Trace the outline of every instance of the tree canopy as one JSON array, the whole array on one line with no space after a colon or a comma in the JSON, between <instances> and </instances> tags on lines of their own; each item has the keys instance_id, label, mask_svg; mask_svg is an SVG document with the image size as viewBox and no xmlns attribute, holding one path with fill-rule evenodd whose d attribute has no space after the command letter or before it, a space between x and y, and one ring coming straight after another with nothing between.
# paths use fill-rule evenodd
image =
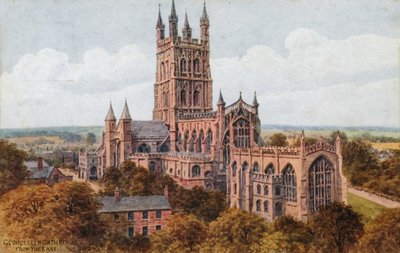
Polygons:
<instances>
[{"instance_id":1,"label":"tree canopy","mask_svg":"<svg viewBox=\"0 0 400 253\"><path fill-rule=\"evenodd\" d=\"M269 145L274 146L278 146L283 147L288 145L287 139L286 135L285 135L281 133L274 133L269 139Z\"/></svg>"},{"instance_id":2,"label":"tree canopy","mask_svg":"<svg viewBox=\"0 0 400 253\"><path fill-rule=\"evenodd\" d=\"M85 139L85 143L88 145L94 145L92 144L96 143L96 135L94 133L90 132L88 132Z\"/></svg>"}]
</instances>

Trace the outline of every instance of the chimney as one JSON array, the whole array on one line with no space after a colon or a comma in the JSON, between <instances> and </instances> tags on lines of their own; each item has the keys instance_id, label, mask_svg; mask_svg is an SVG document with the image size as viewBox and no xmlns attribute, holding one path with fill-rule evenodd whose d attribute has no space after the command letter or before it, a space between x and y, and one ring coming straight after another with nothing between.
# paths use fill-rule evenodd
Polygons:
<instances>
[{"instance_id":1,"label":"chimney","mask_svg":"<svg viewBox=\"0 0 400 253\"><path fill-rule=\"evenodd\" d=\"M119 202L120 200L120 194L119 189L120 188L116 187L114 193L115 202Z\"/></svg>"},{"instance_id":2,"label":"chimney","mask_svg":"<svg viewBox=\"0 0 400 253\"><path fill-rule=\"evenodd\" d=\"M164 188L164 195L168 200L168 195L169 195L168 191L168 187L167 184Z\"/></svg>"},{"instance_id":3,"label":"chimney","mask_svg":"<svg viewBox=\"0 0 400 253\"><path fill-rule=\"evenodd\" d=\"M37 164L37 165L39 171L43 169L43 158L42 157L38 157Z\"/></svg>"}]
</instances>

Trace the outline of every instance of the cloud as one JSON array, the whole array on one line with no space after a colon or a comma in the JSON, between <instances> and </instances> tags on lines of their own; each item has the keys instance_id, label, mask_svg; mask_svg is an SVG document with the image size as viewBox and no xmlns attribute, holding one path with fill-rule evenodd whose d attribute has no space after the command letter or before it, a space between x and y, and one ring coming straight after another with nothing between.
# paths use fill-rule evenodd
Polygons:
<instances>
[{"instance_id":1,"label":"cloud","mask_svg":"<svg viewBox=\"0 0 400 253\"><path fill-rule=\"evenodd\" d=\"M218 90L222 89L225 100L228 104L236 100L240 89L247 100L252 101L253 91L257 91L262 123L266 124L317 125L367 125L400 127L399 117L400 113L398 72L399 46L400 39L373 35L359 35L340 40L332 40L310 29L300 28L288 34L284 43L288 53L282 56L266 45L256 45L248 49L244 55L227 58L213 59L211 63L214 89L214 99L217 99ZM133 118L138 119L150 119L153 101L153 87L155 68L155 52L143 46L133 44L125 46L113 53L97 48L86 51L78 63L71 62L68 54L48 48L21 57L10 73L2 73L1 78L1 118L0 127L24 127L66 125L102 125L109 101L113 101L114 109L118 115L126 96Z\"/></svg>"}]
</instances>

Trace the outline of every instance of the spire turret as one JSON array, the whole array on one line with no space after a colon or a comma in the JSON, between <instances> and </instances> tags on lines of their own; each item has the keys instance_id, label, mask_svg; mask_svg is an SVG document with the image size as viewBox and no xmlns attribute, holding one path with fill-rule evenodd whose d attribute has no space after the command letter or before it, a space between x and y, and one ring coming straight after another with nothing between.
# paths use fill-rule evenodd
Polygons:
<instances>
[{"instance_id":1,"label":"spire turret","mask_svg":"<svg viewBox=\"0 0 400 253\"><path fill-rule=\"evenodd\" d=\"M200 25L201 37L200 35L201 40L207 44L208 44L209 36L209 21L208 16L206 10L206 4L204 0L203 10L202 17L201 15L200 21Z\"/></svg>"},{"instance_id":2,"label":"spire turret","mask_svg":"<svg viewBox=\"0 0 400 253\"><path fill-rule=\"evenodd\" d=\"M132 119L130 113L129 114L129 110L126 99L125 102L125 103L122 114L121 115L120 119L130 120Z\"/></svg>"},{"instance_id":3,"label":"spire turret","mask_svg":"<svg viewBox=\"0 0 400 253\"><path fill-rule=\"evenodd\" d=\"M258 107L259 105L259 104L257 100L256 92L254 92L253 106Z\"/></svg>"},{"instance_id":4,"label":"spire turret","mask_svg":"<svg viewBox=\"0 0 400 253\"><path fill-rule=\"evenodd\" d=\"M171 14L169 18L171 21L171 19L175 19L177 20L178 18L176 12L174 0L172 0Z\"/></svg>"},{"instance_id":5,"label":"spire turret","mask_svg":"<svg viewBox=\"0 0 400 253\"><path fill-rule=\"evenodd\" d=\"M156 26L157 34L157 39L160 40L164 39L165 37L165 24L164 26L161 16L160 4L159 6L159 9L158 18Z\"/></svg>"},{"instance_id":6,"label":"spire turret","mask_svg":"<svg viewBox=\"0 0 400 253\"><path fill-rule=\"evenodd\" d=\"M110 105L109 110L105 119L105 121L115 121L116 119L112 106L112 104L110 101Z\"/></svg>"},{"instance_id":7,"label":"spire turret","mask_svg":"<svg viewBox=\"0 0 400 253\"><path fill-rule=\"evenodd\" d=\"M200 20L201 24L206 23L210 22L209 21L206 9L206 4L204 0L203 11L203 12Z\"/></svg>"},{"instance_id":8,"label":"spire turret","mask_svg":"<svg viewBox=\"0 0 400 253\"><path fill-rule=\"evenodd\" d=\"M221 89L219 93L219 98L217 104L218 105L225 105L225 104L222 94Z\"/></svg>"},{"instance_id":9,"label":"spire turret","mask_svg":"<svg viewBox=\"0 0 400 253\"><path fill-rule=\"evenodd\" d=\"M178 24L177 26L178 20L178 15L177 17L176 12L174 0L172 0L171 15L170 13L169 20L169 29L170 37L172 37L174 38L178 36L178 32L177 30Z\"/></svg>"},{"instance_id":10,"label":"spire turret","mask_svg":"<svg viewBox=\"0 0 400 253\"><path fill-rule=\"evenodd\" d=\"M191 39L192 31L192 30L189 24L187 14L185 11L185 17L184 26L182 30L184 40L185 39Z\"/></svg>"}]
</instances>

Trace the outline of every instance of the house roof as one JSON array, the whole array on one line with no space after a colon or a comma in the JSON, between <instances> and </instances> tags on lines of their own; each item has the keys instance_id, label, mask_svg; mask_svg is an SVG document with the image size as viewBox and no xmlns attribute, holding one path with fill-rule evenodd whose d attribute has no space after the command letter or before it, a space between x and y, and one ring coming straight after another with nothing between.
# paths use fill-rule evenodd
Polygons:
<instances>
[{"instance_id":1,"label":"house roof","mask_svg":"<svg viewBox=\"0 0 400 253\"><path fill-rule=\"evenodd\" d=\"M30 177L31 179L48 178L54 169L54 167L53 166L49 166L44 160L43 163L43 168L40 170L39 171L37 161L28 161L24 163L26 164L27 170L31 173Z\"/></svg>"},{"instance_id":2,"label":"house roof","mask_svg":"<svg viewBox=\"0 0 400 253\"><path fill-rule=\"evenodd\" d=\"M162 139L166 138L169 134L168 128L167 127L163 121L132 121L132 133L135 138L158 138Z\"/></svg>"},{"instance_id":3,"label":"house roof","mask_svg":"<svg viewBox=\"0 0 400 253\"><path fill-rule=\"evenodd\" d=\"M99 202L103 204L103 207L98 211L102 213L111 212L136 211L157 210L162 210L171 209L168 199L164 196L136 196L122 197L119 201L115 201L115 196L107 196L103 197L98 197Z\"/></svg>"}]
</instances>

